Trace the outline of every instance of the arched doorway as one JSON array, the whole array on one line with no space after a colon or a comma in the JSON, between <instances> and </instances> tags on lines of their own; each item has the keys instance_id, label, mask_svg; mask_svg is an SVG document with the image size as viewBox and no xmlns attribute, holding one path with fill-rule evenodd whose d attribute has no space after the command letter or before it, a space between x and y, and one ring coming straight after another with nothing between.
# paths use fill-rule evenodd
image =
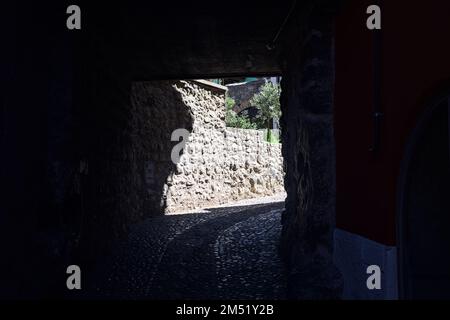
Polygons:
<instances>
[{"instance_id":1,"label":"arched doorway","mask_svg":"<svg viewBox=\"0 0 450 320\"><path fill-rule=\"evenodd\" d=\"M398 230L400 297L408 299L423 299L450 298L450 169L449 146L449 110L450 96L438 100L429 108L413 133L405 154L399 188Z\"/></svg>"}]
</instances>

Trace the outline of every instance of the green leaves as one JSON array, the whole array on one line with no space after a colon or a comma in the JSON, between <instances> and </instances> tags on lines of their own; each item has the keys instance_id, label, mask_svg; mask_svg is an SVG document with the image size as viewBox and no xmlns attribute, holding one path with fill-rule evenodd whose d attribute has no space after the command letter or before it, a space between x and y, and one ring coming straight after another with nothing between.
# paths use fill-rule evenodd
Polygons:
<instances>
[{"instance_id":1,"label":"green leaves","mask_svg":"<svg viewBox=\"0 0 450 320\"><path fill-rule=\"evenodd\" d=\"M231 127L245 129L256 129L258 126L245 116L240 116L235 112L232 110L235 104L235 100L230 97L227 96L225 101L226 109L226 126Z\"/></svg>"},{"instance_id":2,"label":"green leaves","mask_svg":"<svg viewBox=\"0 0 450 320\"><path fill-rule=\"evenodd\" d=\"M245 129L257 129L257 125L255 123L251 122L251 120L244 116L240 116L233 111L233 110L230 109L226 111L226 126L231 127Z\"/></svg>"},{"instance_id":3,"label":"green leaves","mask_svg":"<svg viewBox=\"0 0 450 320\"><path fill-rule=\"evenodd\" d=\"M226 110L229 111L227 110L232 110L232 108L233 108L235 104L235 100L232 98L228 96L226 96L225 100Z\"/></svg>"},{"instance_id":4,"label":"green leaves","mask_svg":"<svg viewBox=\"0 0 450 320\"><path fill-rule=\"evenodd\" d=\"M278 118L281 116L280 99L281 89L279 85L275 85L271 82L267 82L266 84L262 86L260 92L254 95L250 102L251 105L257 107L261 112L260 117L262 122L266 123L270 120L274 118Z\"/></svg>"},{"instance_id":5,"label":"green leaves","mask_svg":"<svg viewBox=\"0 0 450 320\"><path fill-rule=\"evenodd\" d=\"M262 86L259 93L255 94L250 101L250 105L259 109L260 111L256 118L251 120L246 116L241 116L237 114L232 110L235 105L235 100L228 96L227 96L225 101L226 109L226 126L245 129L261 129L265 128L269 129L270 125L269 124L271 119L281 117L280 98L281 89L279 85L275 85L270 82L268 82ZM268 132L268 142L270 138Z\"/></svg>"}]
</instances>

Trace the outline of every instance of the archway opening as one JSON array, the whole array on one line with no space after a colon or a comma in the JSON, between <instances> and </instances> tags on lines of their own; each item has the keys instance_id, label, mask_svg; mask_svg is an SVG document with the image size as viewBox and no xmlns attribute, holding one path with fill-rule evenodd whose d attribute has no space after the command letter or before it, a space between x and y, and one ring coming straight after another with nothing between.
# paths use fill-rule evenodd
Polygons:
<instances>
[{"instance_id":1,"label":"archway opening","mask_svg":"<svg viewBox=\"0 0 450 320\"><path fill-rule=\"evenodd\" d=\"M450 203L448 198L450 194L450 176L448 110L448 97L438 103L425 117L413 136L409 152L408 150L405 174L405 182L402 193L402 204L399 235L400 235L401 270L402 290L406 298L416 299L449 298L450 294L448 290L450 283L450 232Z\"/></svg>"},{"instance_id":2,"label":"archway opening","mask_svg":"<svg viewBox=\"0 0 450 320\"><path fill-rule=\"evenodd\" d=\"M118 105L128 117L110 128L118 136L128 133L131 138L123 144L116 144L113 139L105 148L115 148L119 154L130 154L118 164L112 162L105 166L103 175L110 179L118 196L96 199L100 204L112 197L111 206L117 216L131 216L131 223L124 236L108 243L108 253L97 256L83 293L87 298L208 299L280 299L286 297L286 282L284 268L278 253L278 247L281 234L281 214L284 208L284 172L279 129L266 127L276 122L281 114L279 78L273 77L261 77L256 88L254 79L225 84L224 79L198 79L133 81L129 93L130 103ZM260 96L264 91L266 100L254 102L261 113L254 116L238 114L232 107L253 103L253 97ZM99 118L99 124L109 123L109 114ZM98 164L108 163L108 159L99 158ZM279 112L269 113L264 108L272 110L277 108Z\"/></svg>"}]
</instances>

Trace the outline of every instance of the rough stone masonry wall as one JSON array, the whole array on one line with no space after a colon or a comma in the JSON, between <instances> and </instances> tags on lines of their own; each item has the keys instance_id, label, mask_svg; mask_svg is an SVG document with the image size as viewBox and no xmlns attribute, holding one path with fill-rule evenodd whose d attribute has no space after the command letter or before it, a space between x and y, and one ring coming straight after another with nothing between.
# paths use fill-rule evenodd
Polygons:
<instances>
[{"instance_id":1,"label":"rough stone masonry wall","mask_svg":"<svg viewBox=\"0 0 450 320\"><path fill-rule=\"evenodd\" d=\"M167 212L198 208L231 201L265 195L271 195L283 191L283 169L280 145L270 144L264 141L263 133L255 130L248 130L228 128L222 131L200 129L200 134L194 131L191 135L187 147L187 153L182 156L176 172L169 180L167 196ZM201 156L195 156L195 150L199 150L202 145L207 149Z\"/></svg>"},{"instance_id":2,"label":"rough stone masonry wall","mask_svg":"<svg viewBox=\"0 0 450 320\"><path fill-rule=\"evenodd\" d=\"M148 155L145 167L145 181L149 208L155 212L171 212L199 208L257 196L268 195L284 191L283 184L283 163L280 144L265 143L262 131L226 128L225 117L224 90L194 81L159 81L134 83L132 90L132 101L137 115L142 114L142 110L146 110L147 115L143 123L152 132L148 144L145 148ZM190 133L179 163L175 166L170 159L171 150L179 141L172 142L170 138L173 130L179 128L186 128ZM191 119L179 118L179 114L189 114Z\"/></svg>"}]
</instances>

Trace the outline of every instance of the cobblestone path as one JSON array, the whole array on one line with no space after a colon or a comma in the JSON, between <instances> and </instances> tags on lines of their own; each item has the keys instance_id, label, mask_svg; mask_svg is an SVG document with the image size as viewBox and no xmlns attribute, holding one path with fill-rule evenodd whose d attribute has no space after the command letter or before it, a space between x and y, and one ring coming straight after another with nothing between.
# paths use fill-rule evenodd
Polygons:
<instances>
[{"instance_id":1,"label":"cobblestone path","mask_svg":"<svg viewBox=\"0 0 450 320\"><path fill-rule=\"evenodd\" d=\"M281 229L280 220L284 201L260 203L254 200L244 204L208 209L198 213L168 215L149 219L133 227L129 237L117 249L114 256L104 260L95 275L88 280L87 290L90 296L101 298L131 299L285 299L285 281L282 263L278 256L278 245Z\"/></svg>"}]
</instances>

